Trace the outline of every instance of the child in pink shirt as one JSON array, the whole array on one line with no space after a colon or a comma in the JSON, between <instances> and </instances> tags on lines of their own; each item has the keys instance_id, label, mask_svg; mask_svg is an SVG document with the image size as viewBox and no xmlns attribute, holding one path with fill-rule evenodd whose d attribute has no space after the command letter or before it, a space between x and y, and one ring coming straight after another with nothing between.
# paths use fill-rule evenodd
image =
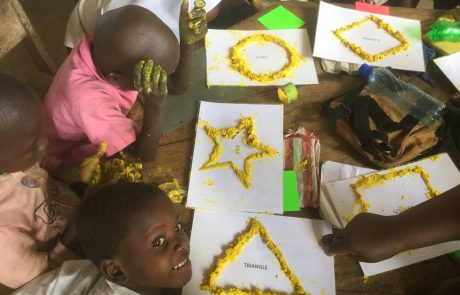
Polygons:
<instances>
[{"instance_id":1,"label":"child in pink shirt","mask_svg":"<svg viewBox=\"0 0 460 295\"><path fill-rule=\"evenodd\" d=\"M46 110L49 116L47 131L50 153L60 159L77 162L94 153L101 142L107 142L106 156L110 156L126 148L141 161L154 160L161 131L163 111L168 90L177 93L183 93L189 85L193 44L203 38L206 32L206 12L200 7L188 14L188 1L184 1L181 19L181 46L177 41L173 32L149 10L138 6L127 6L107 12L99 18L94 31L94 36L88 36L76 46L59 70L45 98ZM126 116L138 97L143 103L144 115L142 128Z\"/></svg>"},{"instance_id":2,"label":"child in pink shirt","mask_svg":"<svg viewBox=\"0 0 460 295\"><path fill-rule=\"evenodd\" d=\"M68 188L49 178L47 172L40 167L38 163L44 155L46 140L42 133L43 121L43 107L38 97L29 89L12 77L0 74L0 146L0 283L11 288L17 288L42 273L59 265L65 260L75 258L75 254L63 245L72 240L70 231L65 231L69 219L76 210L79 200Z\"/></svg>"},{"instance_id":3,"label":"child in pink shirt","mask_svg":"<svg viewBox=\"0 0 460 295\"><path fill-rule=\"evenodd\" d=\"M80 201L66 186L51 178L41 166L45 167L53 175L64 181L81 181L87 183L93 181L93 177L100 178L100 169L99 160L102 155L101 152L84 160L81 165L61 162L49 157L43 158L47 142L43 134L43 106L39 98L27 87L12 77L0 73L0 153L0 284L13 288L17 288L42 273L59 266L65 260L74 259L78 257L70 248L78 251L78 244L71 220Z\"/></svg>"}]
</instances>

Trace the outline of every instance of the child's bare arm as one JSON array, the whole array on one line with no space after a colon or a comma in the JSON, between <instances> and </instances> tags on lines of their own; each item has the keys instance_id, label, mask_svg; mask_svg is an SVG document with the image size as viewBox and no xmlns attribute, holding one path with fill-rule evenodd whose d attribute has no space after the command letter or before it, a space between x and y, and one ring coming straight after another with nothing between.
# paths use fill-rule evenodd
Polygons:
<instances>
[{"instance_id":1,"label":"child's bare arm","mask_svg":"<svg viewBox=\"0 0 460 295\"><path fill-rule=\"evenodd\" d=\"M180 53L180 59L177 68L168 81L168 89L175 94L184 94L188 88L190 81L194 48L194 44L200 41L205 37L207 30L206 12L204 8L204 0L199 0L195 1L195 8L190 12L188 12L189 2L188 0L184 0L181 7L180 24L179 23L181 40Z\"/></svg>"},{"instance_id":2,"label":"child's bare arm","mask_svg":"<svg viewBox=\"0 0 460 295\"><path fill-rule=\"evenodd\" d=\"M158 148L159 139L161 134L163 117L163 112L168 91L167 84L167 74L159 65L155 65L151 59L147 61L141 61L136 65L135 72L135 88L139 91L139 95L144 98L144 115L142 128L140 132L137 136L136 141L127 148L135 157L141 161L152 161L156 156Z\"/></svg>"},{"instance_id":3,"label":"child's bare arm","mask_svg":"<svg viewBox=\"0 0 460 295\"><path fill-rule=\"evenodd\" d=\"M328 255L350 254L360 261L375 262L389 258L401 251L423 247L439 243L460 239L460 185L439 196L411 208L396 216L382 216L368 213L360 214L353 218L343 230L339 230L333 234L324 236L321 241L321 245Z\"/></svg>"}]
</instances>

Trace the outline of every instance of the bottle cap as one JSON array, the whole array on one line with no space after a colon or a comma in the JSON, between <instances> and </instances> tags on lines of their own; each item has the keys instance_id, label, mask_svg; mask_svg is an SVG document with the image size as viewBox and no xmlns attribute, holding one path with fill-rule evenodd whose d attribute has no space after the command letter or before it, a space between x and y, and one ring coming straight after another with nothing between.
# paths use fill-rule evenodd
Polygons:
<instances>
[{"instance_id":1,"label":"bottle cap","mask_svg":"<svg viewBox=\"0 0 460 295\"><path fill-rule=\"evenodd\" d=\"M358 74L363 77L367 79L370 74L373 70L373 67L365 63L361 65L358 71Z\"/></svg>"}]
</instances>

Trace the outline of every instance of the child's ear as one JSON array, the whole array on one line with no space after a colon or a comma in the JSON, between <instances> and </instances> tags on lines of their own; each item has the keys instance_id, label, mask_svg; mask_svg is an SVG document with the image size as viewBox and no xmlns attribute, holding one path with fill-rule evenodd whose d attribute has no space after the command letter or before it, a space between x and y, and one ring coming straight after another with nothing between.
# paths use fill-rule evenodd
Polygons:
<instances>
[{"instance_id":1,"label":"child's ear","mask_svg":"<svg viewBox=\"0 0 460 295\"><path fill-rule=\"evenodd\" d=\"M104 76L109 83L114 84L118 84L121 76L119 73L115 72L111 72Z\"/></svg>"},{"instance_id":2,"label":"child's ear","mask_svg":"<svg viewBox=\"0 0 460 295\"><path fill-rule=\"evenodd\" d=\"M118 261L111 259L106 259L108 260L103 260L100 265L100 270L108 280L112 281L116 283L121 284L127 280L127 275L126 275Z\"/></svg>"}]
</instances>

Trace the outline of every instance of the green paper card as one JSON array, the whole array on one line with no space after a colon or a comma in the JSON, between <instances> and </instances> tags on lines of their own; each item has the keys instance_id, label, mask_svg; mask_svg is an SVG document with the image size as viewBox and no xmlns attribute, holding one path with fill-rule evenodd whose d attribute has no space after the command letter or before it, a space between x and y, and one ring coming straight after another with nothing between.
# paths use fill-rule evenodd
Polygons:
<instances>
[{"instance_id":1,"label":"green paper card","mask_svg":"<svg viewBox=\"0 0 460 295\"><path fill-rule=\"evenodd\" d=\"M287 171L283 171L283 212L294 211L300 211L300 203L297 189L297 185L296 174L292 169Z\"/></svg>"},{"instance_id":2,"label":"green paper card","mask_svg":"<svg viewBox=\"0 0 460 295\"><path fill-rule=\"evenodd\" d=\"M281 5L267 13L257 20L267 28L271 30L276 29L295 29L299 28L304 25L305 22L290 11Z\"/></svg>"}]
</instances>

